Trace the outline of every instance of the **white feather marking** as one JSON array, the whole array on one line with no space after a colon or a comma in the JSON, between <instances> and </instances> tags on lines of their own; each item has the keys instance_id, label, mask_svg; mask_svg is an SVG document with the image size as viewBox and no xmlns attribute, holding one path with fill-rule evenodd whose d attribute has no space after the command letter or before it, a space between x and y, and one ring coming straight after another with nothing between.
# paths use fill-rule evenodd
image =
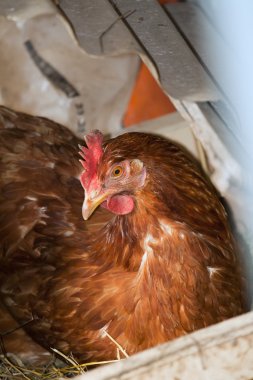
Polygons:
<instances>
[{"instance_id":1,"label":"white feather marking","mask_svg":"<svg viewBox=\"0 0 253 380\"><path fill-rule=\"evenodd\" d=\"M183 240L185 239L185 234L182 232L179 233L179 238Z\"/></svg>"},{"instance_id":2,"label":"white feather marking","mask_svg":"<svg viewBox=\"0 0 253 380\"><path fill-rule=\"evenodd\" d=\"M171 236L173 232L173 228L168 224L160 220L159 223L160 221L160 225L164 233L165 232L167 234L169 234Z\"/></svg>"},{"instance_id":3,"label":"white feather marking","mask_svg":"<svg viewBox=\"0 0 253 380\"><path fill-rule=\"evenodd\" d=\"M37 201L37 198L33 196L26 196L25 199L33 201Z\"/></svg>"},{"instance_id":4,"label":"white feather marking","mask_svg":"<svg viewBox=\"0 0 253 380\"><path fill-rule=\"evenodd\" d=\"M153 249L150 245L150 243L155 244L157 244L157 239L155 239L153 235L149 233L147 233L143 241L142 247L143 246L144 253L141 260L140 266L138 272L138 277L136 278L140 278L139 277L148 263L148 260L149 256L153 254Z\"/></svg>"},{"instance_id":5,"label":"white feather marking","mask_svg":"<svg viewBox=\"0 0 253 380\"><path fill-rule=\"evenodd\" d=\"M145 264L147 260L148 254L147 256L147 252L145 252L142 257L141 263L140 266L139 271L142 271Z\"/></svg>"},{"instance_id":6,"label":"white feather marking","mask_svg":"<svg viewBox=\"0 0 253 380\"><path fill-rule=\"evenodd\" d=\"M48 211L47 206L42 206L44 207L39 207L39 214L41 218L48 218L47 214L46 216L47 209Z\"/></svg>"},{"instance_id":7,"label":"white feather marking","mask_svg":"<svg viewBox=\"0 0 253 380\"><path fill-rule=\"evenodd\" d=\"M23 239L29 231L30 230L30 226L24 225L19 225L18 227L21 237L21 239Z\"/></svg>"},{"instance_id":8,"label":"white feather marking","mask_svg":"<svg viewBox=\"0 0 253 380\"><path fill-rule=\"evenodd\" d=\"M69 228L71 229L65 231L63 234L63 236L68 237L73 235L75 231L75 226L74 224L70 222L69 224Z\"/></svg>"},{"instance_id":9,"label":"white feather marking","mask_svg":"<svg viewBox=\"0 0 253 380\"><path fill-rule=\"evenodd\" d=\"M55 167L55 163L53 162L48 162L46 166L50 168L54 168Z\"/></svg>"},{"instance_id":10,"label":"white feather marking","mask_svg":"<svg viewBox=\"0 0 253 380\"><path fill-rule=\"evenodd\" d=\"M152 247L150 247L149 243L156 244L157 244L157 239L156 239L149 233L148 232L144 239L143 243L143 247L144 251L148 254L153 253L153 251Z\"/></svg>"},{"instance_id":11,"label":"white feather marking","mask_svg":"<svg viewBox=\"0 0 253 380\"><path fill-rule=\"evenodd\" d=\"M217 273L219 269L217 268L207 266L207 269L209 273L210 277L211 278L213 274Z\"/></svg>"},{"instance_id":12,"label":"white feather marking","mask_svg":"<svg viewBox=\"0 0 253 380\"><path fill-rule=\"evenodd\" d=\"M72 236L74 232L75 231L68 230L66 231L62 234L66 237Z\"/></svg>"}]
</instances>

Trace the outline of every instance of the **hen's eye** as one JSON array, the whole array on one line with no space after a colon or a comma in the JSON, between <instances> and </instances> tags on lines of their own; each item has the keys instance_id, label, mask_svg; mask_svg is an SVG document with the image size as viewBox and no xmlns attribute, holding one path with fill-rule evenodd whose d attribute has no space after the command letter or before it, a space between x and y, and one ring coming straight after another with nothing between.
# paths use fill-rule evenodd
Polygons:
<instances>
[{"instance_id":1,"label":"hen's eye","mask_svg":"<svg viewBox=\"0 0 253 380\"><path fill-rule=\"evenodd\" d=\"M121 176L123 172L123 170L121 166L117 166L113 169L112 173L112 177L116 178Z\"/></svg>"}]
</instances>

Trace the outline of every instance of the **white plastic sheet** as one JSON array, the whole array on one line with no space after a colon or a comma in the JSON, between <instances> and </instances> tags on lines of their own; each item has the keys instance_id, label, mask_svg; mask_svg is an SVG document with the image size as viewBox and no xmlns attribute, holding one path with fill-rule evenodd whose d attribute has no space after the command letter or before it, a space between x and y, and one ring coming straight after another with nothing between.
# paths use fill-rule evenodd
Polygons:
<instances>
[{"instance_id":1,"label":"white plastic sheet","mask_svg":"<svg viewBox=\"0 0 253 380\"><path fill-rule=\"evenodd\" d=\"M77 134L83 136L84 127L86 131L98 128L105 133L114 132L120 128L122 117L127 105L138 67L139 59L137 55L131 53L104 57L100 57L88 55L78 44L67 21L60 13L57 7L49 0L23 0L15 1L11 0L0 2L0 103L7 106L30 114L44 116L54 120L67 126ZM39 57L43 66L48 65L67 81L77 91L74 95L68 94L43 74L25 44L28 40L33 53Z\"/></svg>"}]
</instances>

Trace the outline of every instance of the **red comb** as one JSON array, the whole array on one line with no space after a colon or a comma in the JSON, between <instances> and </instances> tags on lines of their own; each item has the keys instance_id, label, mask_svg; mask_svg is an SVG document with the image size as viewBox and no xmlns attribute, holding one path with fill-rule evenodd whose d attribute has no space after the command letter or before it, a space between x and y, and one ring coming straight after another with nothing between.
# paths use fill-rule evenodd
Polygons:
<instances>
[{"instance_id":1,"label":"red comb","mask_svg":"<svg viewBox=\"0 0 253 380\"><path fill-rule=\"evenodd\" d=\"M79 160L84 168L84 171L81 176L80 180L83 187L85 189L89 188L90 183L96 172L99 161L103 154L102 142L103 140L103 134L98 130L92 131L84 137L87 147L79 146L81 150L79 153L84 160Z\"/></svg>"}]
</instances>

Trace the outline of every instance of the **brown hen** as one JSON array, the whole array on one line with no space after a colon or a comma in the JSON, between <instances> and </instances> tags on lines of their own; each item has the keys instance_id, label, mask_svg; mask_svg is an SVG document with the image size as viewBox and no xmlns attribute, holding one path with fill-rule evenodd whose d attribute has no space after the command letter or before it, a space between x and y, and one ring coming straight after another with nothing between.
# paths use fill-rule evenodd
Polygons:
<instances>
[{"instance_id":1,"label":"brown hen","mask_svg":"<svg viewBox=\"0 0 253 380\"><path fill-rule=\"evenodd\" d=\"M41 357L41 346L46 349L55 348L67 354L72 353L79 361L116 359L117 347L109 338L108 334L131 354L245 312L242 275L237 256L237 249L232 236L225 211L214 188L193 159L178 145L161 137L140 133L127 133L102 144L102 135L96 131L86 136L87 147L81 147L83 170L78 158L77 145L81 143L69 130L49 120L14 112L2 107L0 115L1 162L0 213L1 258L0 265L0 284L3 316L0 332L4 333L7 325L9 330L14 318L20 326L24 325L22 334L9 334L4 338L6 351L15 350L24 357L29 357L33 349L33 359ZM39 346L30 346L30 338L24 343L25 331Z\"/></svg>"}]
</instances>

